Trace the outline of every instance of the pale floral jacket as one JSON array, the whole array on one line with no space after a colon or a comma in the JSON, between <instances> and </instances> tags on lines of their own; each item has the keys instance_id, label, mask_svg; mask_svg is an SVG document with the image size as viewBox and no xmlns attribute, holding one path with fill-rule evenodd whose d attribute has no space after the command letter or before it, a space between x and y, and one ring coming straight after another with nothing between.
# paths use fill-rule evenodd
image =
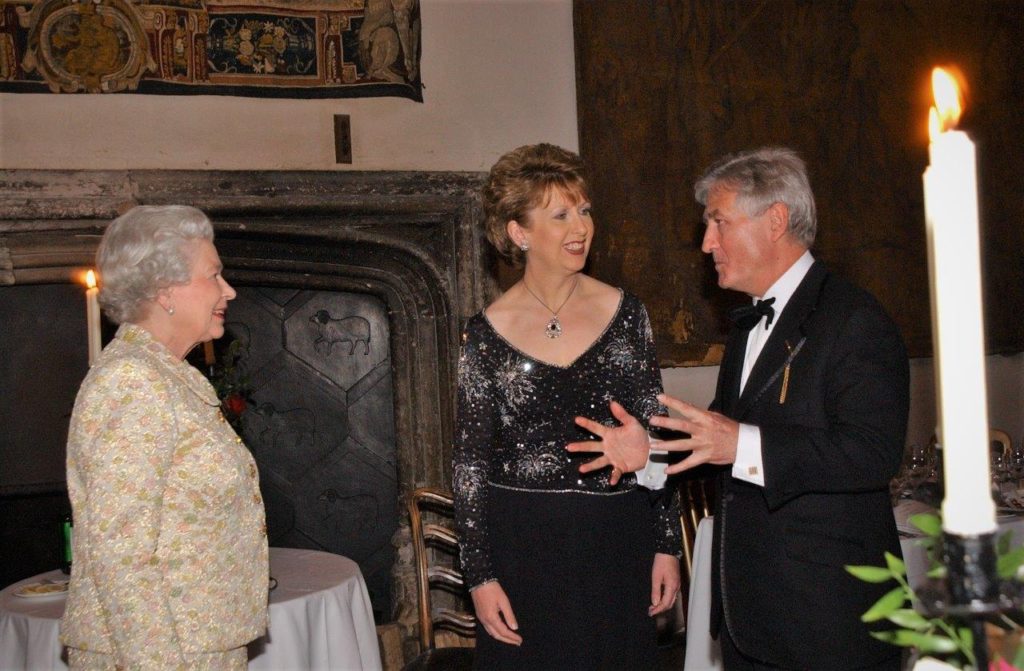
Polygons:
<instances>
[{"instance_id":1,"label":"pale floral jacket","mask_svg":"<svg viewBox=\"0 0 1024 671\"><path fill-rule=\"evenodd\" d=\"M74 520L73 563L68 601L61 627L61 641L69 647L111 654L118 667L126 669L169 669L183 666L183 655L234 649L264 634L267 625L268 559L265 520L255 461L222 416L214 389L198 370L175 357L139 326L123 325L87 375L79 391L71 421L67 450L67 479Z\"/></svg>"}]
</instances>

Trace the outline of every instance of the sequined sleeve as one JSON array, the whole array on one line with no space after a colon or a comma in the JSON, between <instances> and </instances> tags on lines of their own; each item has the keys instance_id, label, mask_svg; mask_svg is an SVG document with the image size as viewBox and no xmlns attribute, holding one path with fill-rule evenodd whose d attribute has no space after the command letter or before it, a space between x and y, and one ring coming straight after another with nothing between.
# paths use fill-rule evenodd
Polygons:
<instances>
[{"instance_id":1,"label":"sequined sleeve","mask_svg":"<svg viewBox=\"0 0 1024 671\"><path fill-rule=\"evenodd\" d=\"M649 428L649 420L654 415L667 414L667 409L657 400L657 396L663 392L661 373L658 365L653 330L646 308L640 303L637 336L642 354L642 370L637 377L636 396L633 400L633 408L626 407ZM657 552L681 557L682 549L679 498L678 489L670 478L663 495L669 498L657 505L655 537Z\"/></svg>"},{"instance_id":2,"label":"sequined sleeve","mask_svg":"<svg viewBox=\"0 0 1024 671\"><path fill-rule=\"evenodd\" d=\"M471 589L495 578L492 568L486 521L488 477L493 460L493 443L497 412L486 356L481 348L479 316L471 320L463 336L463 347L458 364L457 401L454 451L453 484L456 525L460 540L460 554L466 585Z\"/></svg>"},{"instance_id":3,"label":"sequined sleeve","mask_svg":"<svg viewBox=\"0 0 1024 671\"><path fill-rule=\"evenodd\" d=\"M76 525L76 536L83 532L89 537L76 537L76 551L86 552L101 609L95 616L103 618L114 647L113 656L119 668L143 669L176 668L183 664L182 649L167 596L175 586L166 584L156 555L161 521L163 492L174 454L176 430L171 394L165 379L143 361L127 360L105 368L96 367L89 391L76 408L69 438L69 461L80 475L89 494L73 514L84 523Z\"/></svg>"}]
</instances>

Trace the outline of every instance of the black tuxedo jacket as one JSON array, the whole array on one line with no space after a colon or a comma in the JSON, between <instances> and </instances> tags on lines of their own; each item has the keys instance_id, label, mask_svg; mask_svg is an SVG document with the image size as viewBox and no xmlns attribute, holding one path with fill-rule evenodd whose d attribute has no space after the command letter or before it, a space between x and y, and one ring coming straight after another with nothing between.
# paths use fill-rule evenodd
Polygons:
<instances>
[{"instance_id":1,"label":"black tuxedo jacket","mask_svg":"<svg viewBox=\"0 0 1024 671\"><path fill-rule=\"evenodd\" d=\"M872 295L834 275L816 261L782 311L740 395L739 389L747 332L734 329L727 342L712 409L760 429L766 487L760 487L732 478L730 468L722 473L716 510L713 568L712 636L726 626L740 650L765 662L793 669L853 669L900 654L898 649L871 638L859 618L893 584L872 585L853 578L842 567L849 564L884 565L884 550L901 556L887 485L898 469L903 451L909 402L908 358L897 328ZM787 385L785 363L791 362Z\"/></svg>"}]
</instances>

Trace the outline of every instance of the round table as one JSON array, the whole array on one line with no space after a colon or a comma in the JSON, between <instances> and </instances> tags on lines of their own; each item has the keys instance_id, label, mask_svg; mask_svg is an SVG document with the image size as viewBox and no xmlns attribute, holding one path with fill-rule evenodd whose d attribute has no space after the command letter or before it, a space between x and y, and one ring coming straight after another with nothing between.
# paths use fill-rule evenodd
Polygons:
<instances>
[{"instance_id":1,"label":"round table","mask_svg":"<svg viewBox=\"0 0 1024 671\"><path fill-rule=\"evenodd\" d=\"M278 585L270 594L270 625L267 635L249 644L249 668L279 671L306 669L335 669L341 671L375 670L382 668L370 601L363 578L356 563L345 557L315 550L270 548L270 570ZM15 597L14 591L24 584L67 577L55 570L15 583L0 591L0 670L36 669L67 669L66 658L59 640L59 622L64 610L65 594L32 598Z\"/></svg>"}]
</instances>

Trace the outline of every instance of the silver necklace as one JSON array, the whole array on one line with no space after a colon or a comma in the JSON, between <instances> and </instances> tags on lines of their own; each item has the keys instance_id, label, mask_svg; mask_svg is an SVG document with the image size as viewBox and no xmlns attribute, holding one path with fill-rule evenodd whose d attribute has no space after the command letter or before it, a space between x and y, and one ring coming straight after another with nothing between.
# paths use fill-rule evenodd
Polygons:
<instances>
[{"instance_id":1,"label":"silver necklace","mask_svg":"<svg viewBox=\"0 0 1024 671\"><path fill-rule=\"evenodd\" d=\"M546 337L550 339L554 339L561 336L563 329L559 319L558 314L573 294L579 282L578 274L574 283L567 296L555 311L553 310L531 290L526 282L524 277L522 281L524 287L530 295L536 299L540 304L553 315L546 325L545 330Z\"/></svg>"}]
</instances>

